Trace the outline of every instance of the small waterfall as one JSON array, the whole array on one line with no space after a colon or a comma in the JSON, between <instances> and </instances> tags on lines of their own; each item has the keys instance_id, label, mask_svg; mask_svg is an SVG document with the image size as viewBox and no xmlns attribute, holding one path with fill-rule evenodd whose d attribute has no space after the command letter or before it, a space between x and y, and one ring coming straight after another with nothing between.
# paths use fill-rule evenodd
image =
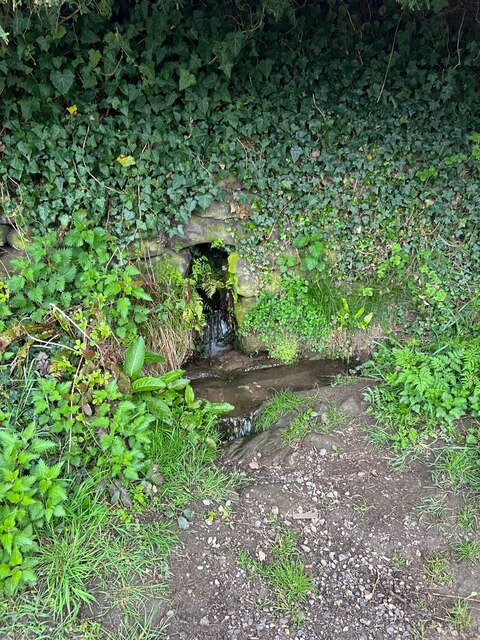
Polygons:
<instances>
[{"instance_id":1,"label":"small waterfall","mask_svg":"<svg viewBox=\"0 0 480 640\"><path fill-rule=\"evenodd\" d=\"M217 358L232 348L235 336L235 332L234 321L231 312L230 296L228 291L219 291L208 302L209 310L207 313L207 324L203 338L202 350L204 354L208 359Z\"/></svg>"},{"instance_id":2,"label":"small waterfall","mask_svg":"<svg viewBox=\"0 0 480 640\"><path fill-rule=\"evenodd\" d=\"M230 322L224 317L224 313L220 308L211 312L208 319L208 322L203 341L203 351L208 358L214 358L221 355L230 349L233 341L233 329Z\"/></svg>"}]
</instances>

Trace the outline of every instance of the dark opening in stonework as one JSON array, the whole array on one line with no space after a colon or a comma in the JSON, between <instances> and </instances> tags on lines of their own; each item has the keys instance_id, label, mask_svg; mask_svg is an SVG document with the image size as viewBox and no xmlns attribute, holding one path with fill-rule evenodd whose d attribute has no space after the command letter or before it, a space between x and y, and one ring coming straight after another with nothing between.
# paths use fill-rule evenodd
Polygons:
<instances>
[{"instance_id":1,"label":"dark opening in stonework","mask_svg":"<svg viewBox=\"0 0 480 640\"><path fill-rule=\"evenodd\" d=\"M218 357L232 348L235 337L235 321L233 311L233 298L232 293L228 286L228 253L222 249L206 244L200 244L192 248L192 256L191 277L196 282L197 288L204 302L204 312L206 323L200 343L201 352L203 356L209 359Z\"/></svg>"}]
</instances>

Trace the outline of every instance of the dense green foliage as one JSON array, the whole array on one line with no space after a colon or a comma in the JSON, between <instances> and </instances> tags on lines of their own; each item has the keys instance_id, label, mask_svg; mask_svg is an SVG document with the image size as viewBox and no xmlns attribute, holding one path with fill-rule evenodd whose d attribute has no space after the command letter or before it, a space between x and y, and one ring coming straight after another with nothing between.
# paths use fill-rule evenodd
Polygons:
<instances>
[{"instance_id":1,"label":"dense green foliage","mask_svg":"<svg viewBox=\"0 0 480 640\"><path fill-rule=\"evenodd\" d=\"M444 471L454 483L463 483L480 488L480 372L480 342L478 338L468 340L459 338L443 344L423 346L416 340L404 346L391 348L384 345L379 349L372 363L367 364L365 370L382 380L384 384L371 390L369 396L373 412L381 421L379 437L391 443L398 452L419 448L433 438L440 436L448 446L440 454ZM459 428L458 419L469 418L464 428Z\"/></svg>"},{"instance_id":2,"label":"dense green foliage","mask_svg":"<svg viewBox=\"0 0 480 640\"><path fill-rule=\"evenodd\" d=\"M168 305L154 308L141 273L118 252L111 237L101 228L95 227L83 217L75 217L72 229L60 234L52 232L30 244L26 259L18 261L19 273L2 283L0 339L0 440L2 447L0 458L0 589L11 595L18 587L35 582L35 555L39 533L54 519L63 517L65 504L74 486L85 479L104 483L119 503L142 479L154 484L159 472L152 472L159 459L157 431L181 430L182 438L195 446L202 442L215 449L215 440L211 431L217 416L229 409L230 405L215 405L196 399L183 370L174 370L159 376L141 376L142 366L163 361L164 356L146 351L144 338L136 335L147 319L168 311ZM123 350L118 338L128 345L122 370L119 365Z\"/></svg>"},{"instance_id":3,"label":"dense green foliage","mask_svg":"<svg viewBox=\"0 0 480 640\"><path fill-rule=\"evenodd\" d=\"M128 244L141 238L164 240L181 233L192 212L223 196L220 179L237 175L248 192L241 193L250 215L242 215L236 250L267 269L276 255L283 279L278 293L264 293L243 328L275 339L276 354L293 361L299 337L319 349L330 327L361 328L367 325L377 301L404 296L404 327L439 335L474 329L478 319L480 131L480 101L477 83L480 47L467 23L446 20L438 13L409 16L389 1L382 12L353 11L339 2L307 3L290 12L286 3L271 3L257 23L237 5L139 1L128 6L105 5L105 14L81 9L72 16L45 10L2 12L2 26L9 35L9 46L0 45L0 212L34 238L18 273L0 284L1 455L0 460L0 584L8 593L35 580L33 569L37 538L51 520L63 517L74 477L106 482L118 501L143 479L153 482L151 470L156 463L189 477L182 463L185 441L191 451L211 447L211 427L217 414L229 408L197 401L181 370L142 376L141 367L158 359L139 336L150 336L170 362L181 361L191 346L175 351L176 333L201 324L202 311L196 286L214 285L199 259L188 283L165 264L145 279L129 259ZM436 354L403 350L382 355L378 363L388 385L374 392L374 402L400 421L389 434L400 449L432 432L434 424L442 424L442 434L453 438L452 419L478 414L478 343L456 343ZM477 461L478 430L475 426L462 443ZM167 486L172 504L184 508L186 496ZM234 268L229 285L235 291Z\"/></svg>"},{"instance_id":4,"label":"dense green foliage","mask_svg":"<svg viewBox=\"0 0 480 640\"><path fill-rule=\"evenodd\" d=\"M362 16L354 16L353 27L337 7L307 6L291 32L290 23L250 34L233 30L218 4L203 12L194 6L178 11L173 3L158 5L139 2L116 22L88 14L77 17L75 31L58 24L47 31L46 16L15 15L11 24L11 45L0 52L1 113L3 125L2 175L5 211L42 233L58 222L68 224L72 212L85 207L96 224L108 222L110 232L127 241L140 234L177 233L196 207L204 207L218 194L217 179L235 172L254 193L254 214L246 225L255 230L254 245L274 233L285 239L307 228L320 228L334 268L346 278L367 276L390 255L392 242L400 242L413 261L419 249L428 247L442 277L461 284L466 295L478 265L479 250L472 232L475 224L478 174L478 145L472 136L480 128L474 69L477 48L473 41L460 40L461 66L449 52L457 36L439 24L400 18L391 10L362 24ZM387 59L395 25L398 29L388 72ZM444 263L456 252L453 273Z\"/></svg>"},{"instance_id":5,"label":"dense green foliage","mask_svg":"<svg viewBox=\"0 0 480 640\"><path fill-rule=\"evenodd\" d=\"M240 328L241 334L246 335L253 331L258 333L262 341L269 350L271 356L288 363L296 360L301 350L306 351L320 352L324 350L326 339L336 329L340 328L346 332L364 329L371 323L373 311L366 312L366 307L372 308L371 296L374 290L365 287L361 288L350 302L343 296L340 288L336 288L325 280L316 280L311 273L308 280L304 275L292 275L284 274L278 292L265 291L260 295L256 304L247 314Z\"/></svg>"}]
</instances>

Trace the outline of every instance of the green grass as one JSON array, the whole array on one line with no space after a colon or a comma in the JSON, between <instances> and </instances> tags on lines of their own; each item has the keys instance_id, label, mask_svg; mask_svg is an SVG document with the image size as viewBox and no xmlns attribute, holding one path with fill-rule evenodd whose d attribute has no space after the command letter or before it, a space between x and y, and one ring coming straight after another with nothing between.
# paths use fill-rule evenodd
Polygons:
<instances>
[{"instance_id":1,"label":"green grass","mask_svg":"<svg viewBox=\"0 0 480 640\"><path fill-rule=\"evenodd\" d=\"M282 438L285 442L289 443L302 438L310 431L315 423L315 419L317 414L310 409L296 416L290 423L283 433Z\"/></svg>"},{"instance_id":2,"label":"green grass","mask_svg":"<svg viewBox=\"0 0 480 640\"><path fill-rule=\"evenodd\" d=\"M326 419L324 422L320 421L315 425L315 430L324 435L329 435L332 431L346 427L351 419L350 414L335 406L328 406L326 414Z\"/></svg>"},{"instance_id":3,"label":"green grass","mask_svg":"<svg viewBox=\"0 0 480 640\"><path fill-rule=\"evenodd\" d=\"M431 581L441 585L446 585L451 583L453 578L448 561L445 557L438 553L432 555L426 559L425 566L425 571L426 575Z\"/></svg>"},{"instance_id":4,"label":"green grass","mask_svg":"<svg viewBox=\"0 0 480 640\"><path fill-rule=\"evenodd\" d=\"M256 432L267 430L280 418L289 413L299 409L306 405L306 400L300 395L288 389L276 392L273 396L266 401L263 406L262 412L256 420L254 426Z\"/></svg>"},{"instance_id":5,"label":"green grass","mask_svg":"<svg viewBox=\"0 0 480 640\"><path fill-rule=\"evenodd\" d=\"M456 598L451 606L446 610L447 618L449 621L457 630L462 632L467 630L472 625L472 619L469 604L464 598Z\"/></svg>"},{"instance_id":6,"label":"green grass","mask_svg":"<svg viewBox=\"0 0 480 640\"><path fill-rule=\"evenodd\" d=\"M308 433L313 430L324 435L328 435L333 431L346 425L350 418L348 414L335 406L327 407L326 416L320 415L311 408L297 415L290 423L285 430L282 436L283 440L288 443L304 437Z\"/></svg>"},{"instance_id":7,"label":"green grass","mask_svg":"<svg viewBox=\"0 0 480 640\"><path fill-rule=\"evenodd\" d=\"M437 454L433 464L433 477L438 482L447 482L456 488L461 488L465 489L470 488L477 492L480 492L480 455L478 446L466 445L460 446L448 446L441 448Z\"/></svg>"},{"instance_id":8,"label":"green grass","mask_svg":"<svg viewBox=\"0 0 480 640\"><path fill-rule=\"evenodd\" d=\"M82 485L75 491L66 507L66 515L61 527L51 528L48 534L42 542L38 565L39 581L39 589L43 599L51 606L54 617L60 619L70 616L75 617L83 604L93 602L93 597L88 589L87 582L97 577L107 561L107 546L105 542L105 534L108 522L108 506L96 496L88 486Z\"/></svg>"},{"instance_id":9,"label":"green grass","mask_svg":"<svg viewBox=\"0 0 480 640\"><path fill-rule=\"evenodd\" d=\"M480 543L475 540L463 540L453 545L453 549L458 559L463 562L470 564L475 564L479 562L480 558Z\"/></svg>"},{"instance_id":10,"label":"green grass","mask_svg":"<svg viewBox=\"0 0 480 640\"><path fill-rule=\"evenodd\" d=\"M346 374L337 374L334 378L331 384L332 387L342 387L352 385L359 381L359 377L355 376L350 376Z\"/></svg>"},{"instance_id":11,"label":"green grass","mask_svg":"<svg viewBox=\"0 0 480 640\"><path fill-rule=\"evenodd\" d=\"M392 556L392 563L395 569L399 570L404 569L407 567L407 559L402 555L396 552L394 552Z\"/></svg>"},{"instance_id":12,"label":"green grass","mask_svg":"<svg viewBox=\"0 0 480 640\"><path fill-rule=\"evenodd\" d=\"M457 512L456 519L457 523L464 531L468 532L472 532L476 531L478 523L478 508L471 503L467 503Z\"/></svg>"},{"instance_id":13,"label":"green grass","mask_svg":"<svg viewBox=\"0 0 480 640\"><path fill-rule=\"evenodd\" d=\"M228 475L220 471L214 463L216 451L214 444L216 434L212 431L211 440L205 439L193 442L186 437L185 430L178 427L167 429L159 429L154 436L153 444L154 450L154 459L164 480L159 489L158 498L171 509L182 509L195 500L208 499L222 501L227 498L231 490L240 480L239 476L232 474Z\"/></svg>"},{"instance_id":14,"label":"green grass","mask_svg":"<svg viewBox=\"0 0 480 640\"><path fill-rule=\"evenodd\" d=\"M263 561L252 559L247 551L240 551L238 555L239 565L247 571L256 572L268 585L274 593L274 607L290 618L294 624L299 624L303 618L301 609L301 605L308 599L309 594L314 591L315 586L299 556L297 545L297 535L292 531L278 528L275 542L268 547L270 559Z\"/></svg>"},{"instance_id":15,"label":"green grass","mask_svg":"<svg viewBox=\"0 0 480 640\"><path fill-rule=\"evenodd\" d=\"M158 430L154 437L154 458L158 468L158 491L154 499L139 491L133 495L134 503L131 508L112 508L94 488L91 481L75 489L66 507L66 515L61 524L48 529L41 543L38 559L39 583L26 594L20 593L5 606L0 602L1 634L8 640L26 637L25 630L36 640L101 640L151 640L158 638L163 624L158 609L167 596L165 575L169 553L178 541L179 530L176 517L179 511L196 499L226 500L238 478L224 474L214 465L215 449L213 440L195 442L187 438L185 429ZM101 627L101 620L114 610L119 627L110 636ZM80 609L84 620L79 620Z\"/></svg>"},{"instance_id":16,"label":"green grass","mask_svg":"<svg viewBox=\"0 0 480 640\"><path fill-rule=\"evenodd\" d=\"M368 502L365 498L359 498L353 502L353 508L358 514L362 515L366 513L371 509L373 508L373 505Z\"/></svg>"},{"instance_id":17,"label":"green grass","mask_svg":"<svg viewBox=\"0 0 480 640\"><path fill-rule=\"evenodd\" d=\"M430 496L423 499L420 504L416 507L416 511L420 514L420 517L424 517L436 523L441 523L445 521L446 515L445 507L444 503L446 496L444 495L440 497L432 497Z\"/></svg>"}]
</instances>

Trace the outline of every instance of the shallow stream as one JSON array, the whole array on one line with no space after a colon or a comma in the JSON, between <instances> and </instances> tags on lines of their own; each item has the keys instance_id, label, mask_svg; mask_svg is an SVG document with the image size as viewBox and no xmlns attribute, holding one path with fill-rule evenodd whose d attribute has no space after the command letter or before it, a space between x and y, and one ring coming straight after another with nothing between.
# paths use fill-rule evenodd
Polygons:
<instances>
[{"instance_id":1,"label":"shallow stream","mask_svg":"<svg viewBox=\"0 0 480 640\"><path fill-rule=\"evenodd\" d=\"M292 365L284 365L265 356L248 357L232 348L205 364L198 364L190 367L187 374L197 395L213 402L228 402L236 407L233 412L222 419L220 425L222 436L228 439L247 435L251 432L254 420L260 406L275 391L290 389L294 391L303 391L330 385L336 375L347 372L346 362L331 360L304 360Z\"/></svg>"}]
</instances>

